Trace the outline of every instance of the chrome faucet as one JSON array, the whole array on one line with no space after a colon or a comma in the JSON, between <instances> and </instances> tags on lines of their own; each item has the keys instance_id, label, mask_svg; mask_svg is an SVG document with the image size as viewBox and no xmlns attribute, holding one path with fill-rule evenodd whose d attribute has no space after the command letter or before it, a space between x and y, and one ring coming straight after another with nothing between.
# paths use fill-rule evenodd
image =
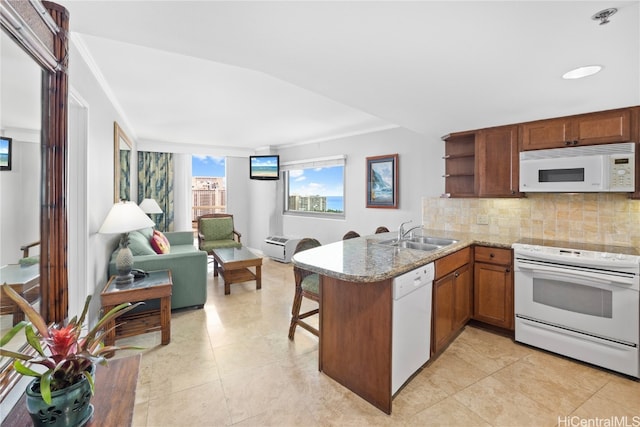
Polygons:
<instances>
[{"instance_id":1,"label":"chrome faucet","mask_svg":"<svg viewBox=\"0 0 640 427\"><path fill-rule=\"evenodd\" d=\"M399 227L398 232L397 240L400 241L404 237L405 233L404 229L404 225L412 222L412 220L409 220L409 221L401 223Z\"/></svg>"},{"instance_id":2,"label":"chrome faucet","mask_svg":"<svg viewBox=\"0 0 640 427\"><path fill-rule=\"evenodd\" d=\"M404 238L407 234L411 233L415 230L419 228L422 228L422 225L417 225L419 226L415 226L404 232L404 235L403 233L402 238ZM411 237L413 237L413 234L411 234Z\"/></svg>"}]
</instances>

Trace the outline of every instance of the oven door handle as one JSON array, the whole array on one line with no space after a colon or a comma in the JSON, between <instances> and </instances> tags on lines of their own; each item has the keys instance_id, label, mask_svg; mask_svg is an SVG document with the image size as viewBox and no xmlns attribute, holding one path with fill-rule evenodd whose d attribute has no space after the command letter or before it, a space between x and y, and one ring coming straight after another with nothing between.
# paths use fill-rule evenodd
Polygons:
<instances>
[{"instance_id":1,"label":"oven door handle","mask_svg":"<svg viewBox=\"0 0 640 427\"><path fill-rule=\"evenodd\" d=\"M552 279L560 277L569 279L573 281L579 280L591 282L601 288L612 285L623 285L627 287L631 287L634 281L630 278L626 278L611 274L606 274L582 270L578 270L572 269L569 273L559 268L538 263L530 264L525 261L518 261L518 268L522 270L529 270L538 277L542 277ZM540 273L547 273L541 275Z\"/></svg>"}]
</instances>

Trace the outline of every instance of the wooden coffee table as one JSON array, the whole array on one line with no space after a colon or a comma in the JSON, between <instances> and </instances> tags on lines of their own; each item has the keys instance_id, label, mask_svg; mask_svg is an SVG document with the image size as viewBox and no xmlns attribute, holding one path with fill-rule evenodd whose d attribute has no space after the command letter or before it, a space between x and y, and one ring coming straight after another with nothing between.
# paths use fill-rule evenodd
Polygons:
<instances>
[{"instance_id":1,"label":"wooden coffee table","mask_svg":"<svg viewBox=\"0 0 640 427\"><path fill-rule=\"evenodd\" d=\"M219 248L212 251L214 259L214 277L219 275L224 279L225 295L230 295L230 284L256 280L256 289L261 289L261 272L262 258L257 256L252 252L244 247L239 248ZM255 273L251 271L248 267L255 267Z\"/></svg>"},{"instance_id":2,"label":"wooden coffee table","mask_svg":"<svg viewBox=\"0 0 640 427\"><path fill-rule=\"evenodd\" d=\"M160 299L160 308L144 310L144 306L140 307L143 311L135 311L126 313L109 322L105 326L109 331L105 337L105 345L113 345L116 339L160 330L162 334L161 344L165 345L170 343L171 304L172 286L171 272L167 269L157 271L149 271L147 276L130 284L121 286L116 285L115 276L111 277L101 294L102 306L104 314L120 304L128 302L132 303L156 299ZM117 324L116 328L112 327Z\"/></svg>"}]
</instances>

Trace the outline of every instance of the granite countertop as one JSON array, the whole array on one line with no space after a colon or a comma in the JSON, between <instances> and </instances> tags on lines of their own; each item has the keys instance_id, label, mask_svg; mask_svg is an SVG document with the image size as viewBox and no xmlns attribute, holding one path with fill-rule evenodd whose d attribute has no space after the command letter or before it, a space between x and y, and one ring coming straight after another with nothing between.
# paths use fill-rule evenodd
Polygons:
<instances>
[{"instance_id":1,"label":"granite countertop","mask_svg":"<svg viewBox=\"0 0 640 427\"><path fill-rule=\"evenodd\" d=\"M615 246L602 244L571 242L525 238L492 234L483 234L426 229L422 229L420 235L454 239L458 242L434 251L426 251L403 248L380 244L380 241L397 238L397 233L393 232L378 234L340 241L315 248L293 255L292 262L299 267L320 274L347 281L364 283L380 281L395 277L406 272L429 263L471 245L478 245L510 249L515 242L531 245L548 246L634 255L640 255L640 248Z\"/></svg>"},{"instance_id":2,"label":"granite countertop","mask_svg":"<svg viewBox=\"0 0 640 427\"><path fill-rule=\"evenodd\" d=\"M458 242L434 251L426 251L402 248L379 244L380 241L396 238L398 233L392 232L360 237L336 242L301 252L293 256L292 261L298 267L323 275L351 282L375 282L392 278L442 257L474 244L510 249L512 244L519 238L495 235L454 232L438 230L422 229L421 235L456 239Z\"/></svg>"}]
</instances>

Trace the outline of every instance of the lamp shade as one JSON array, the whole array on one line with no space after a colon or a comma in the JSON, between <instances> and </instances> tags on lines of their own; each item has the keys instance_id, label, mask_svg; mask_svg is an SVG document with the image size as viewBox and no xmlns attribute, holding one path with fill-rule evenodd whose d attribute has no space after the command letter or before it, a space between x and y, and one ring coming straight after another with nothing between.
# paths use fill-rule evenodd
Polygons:
<instances>
[{"instance_id":1,"label":"lamp shade","mask_svg":"<svg viewBox=\"0 0 640 427\"><path fill-rule=\"evenodd\" d=\"M140 203L139 207L143 210L142 211L148 214L158 214L163 213L163 211L155 200L155 199L150 198L146 198Z\"/></svg>"},{"instance_id":2,"label":"lamp shade","mask_svg":"<svg viewBox=\"0 0 640 427\"><path fill-rule=\"evenodd\" d=\"M112 234L127 233L131 231L138 230L154 226L155 224L142 210L136 203L129 201L124 202L119 202L113 205L102 225L99 230L99 233L106 234Z\"/></svg>"}]
</instances>

